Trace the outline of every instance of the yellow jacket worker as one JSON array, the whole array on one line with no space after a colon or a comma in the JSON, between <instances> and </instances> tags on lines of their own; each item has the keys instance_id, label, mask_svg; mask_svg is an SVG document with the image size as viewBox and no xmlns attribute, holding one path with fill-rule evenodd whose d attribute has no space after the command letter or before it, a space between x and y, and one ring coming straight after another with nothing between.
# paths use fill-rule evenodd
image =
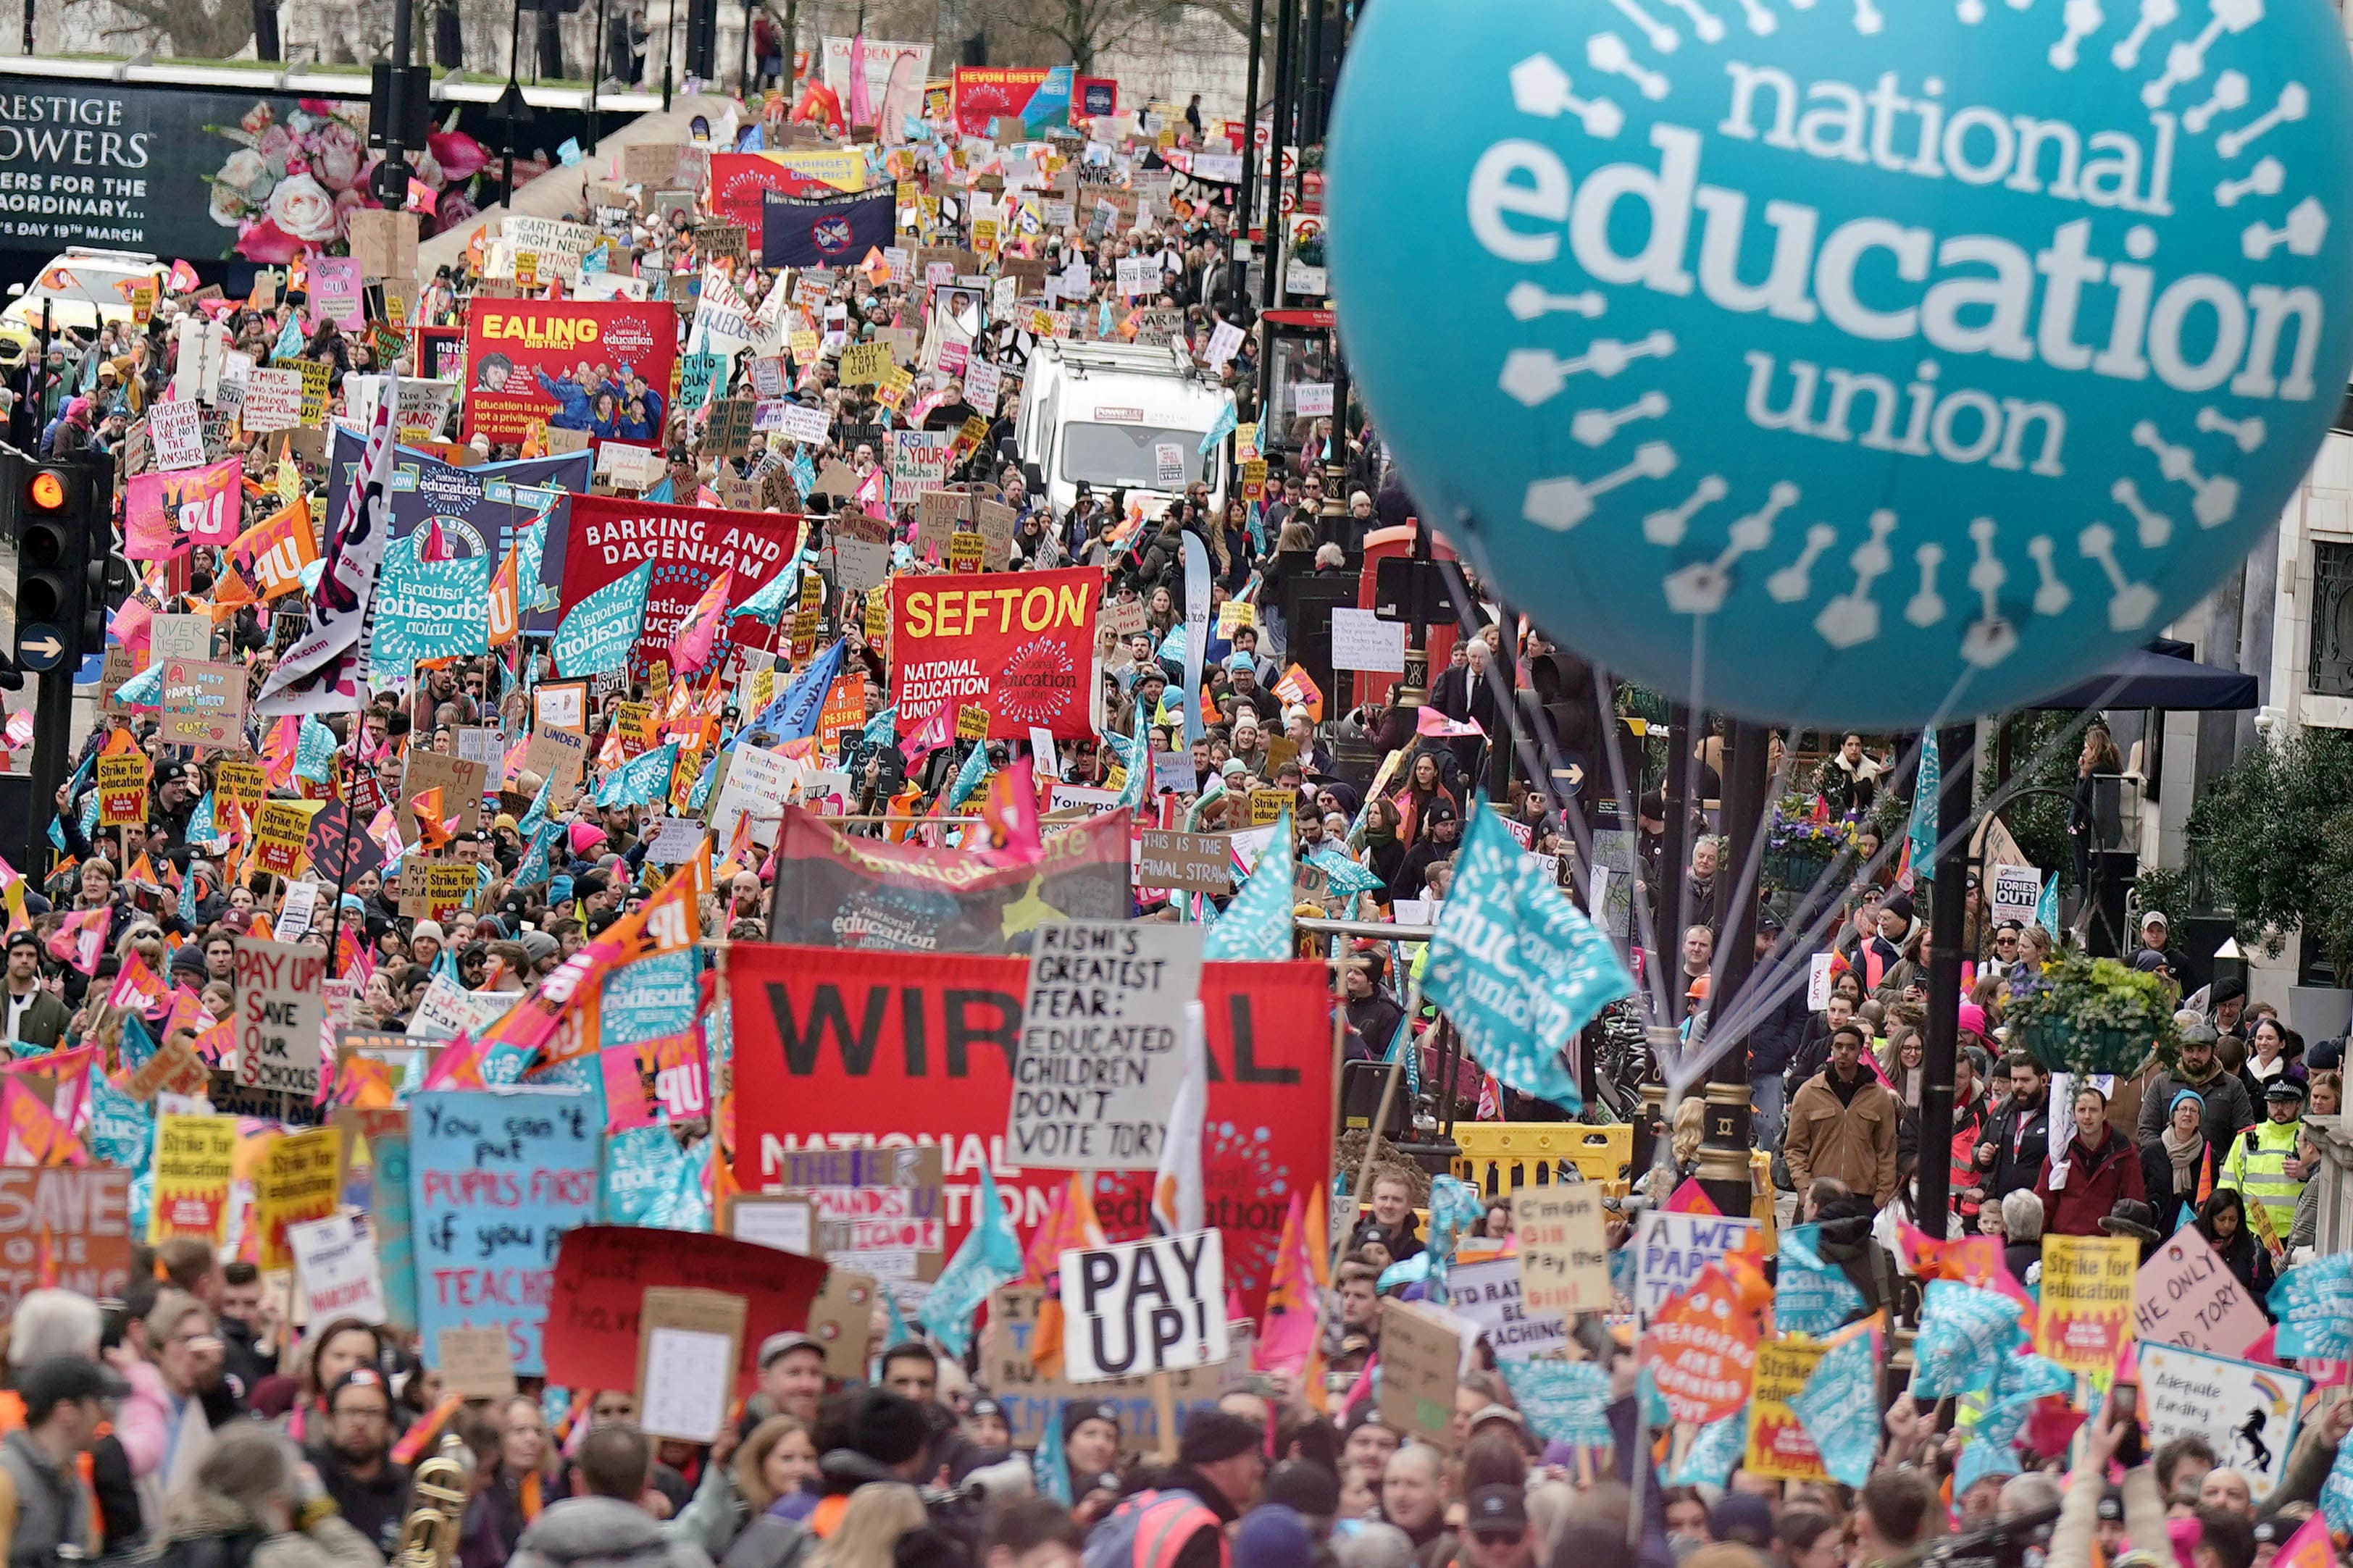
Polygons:
<instances>
[{"instance_id":1,"label":"yellow jacket worker","mask_svg":"<svg viewBox=\"0 0 2353 1568\"><path fill-rule=\"evenodd\" d=\"M2239 1189L2250 1208L2250 1224L2268 1245L2284 1245L2292 1226L2296 1202L2305 1184L2306 1171L2297 1156L2305 1093L2304 1083L2283 1077L2273 1080L2265 1091L2267 1119L2242 1130L2232 1138L2221 1184ZM2253 1212L2259 1207L2269 1223L2268 1229Z\"/></svg>"}]
</instances>

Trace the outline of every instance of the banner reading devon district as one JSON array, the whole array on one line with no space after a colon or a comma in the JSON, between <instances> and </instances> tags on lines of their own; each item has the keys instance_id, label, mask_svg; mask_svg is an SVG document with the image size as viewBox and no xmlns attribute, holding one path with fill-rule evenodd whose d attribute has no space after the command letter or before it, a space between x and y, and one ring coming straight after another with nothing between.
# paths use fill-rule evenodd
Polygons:
<instances>
[{"instance_id":1,"label":"banner reading devon district","mask_svg":"<svg viewBox=\"0 0 2353 1568\"><path fill-rule=\"evenodd\" d=\"M643 630L631 653L631 673L642 679L650 662L667 662L670 635L723 569L733 569L733 600L741 604L770 580L794 552L800 526L798 516L672 505L628 499L582 495L572 497L569 536L564 546L561 601L570 606L651 559L653 567ZM737 641L769 646L774 631L754 618L738 617L725 630Z\"/></svg>"},{"instance_id":2,"label":"banner reading devon district","mask_svg":"<svg viewBox=\"0 0 2353 1568\"><path fill-rule=\"evenodd\" d=\"M935 1142L942 1146L949 1252L967 1229L984 1158L1025 1233L1035 1227L1068 1173L1013 1170L1004 1157L1004 1134L1028 971L1025 959L735 943L725 983L734 1027L737 1120L736 1173L745 1193L783 1186L788 1150ZM1330 986L1323 965L1312 963L1209 963L1202 973L1209 1078L1203 1150L1205 1220L1222 1232L1227 1276L1250 1314L1261 1310L1269 1264L1292 1194L1328 1178L1331 1062ZM1095 1208L1113 1240L1147 1234L1151 1174L1105 1173L1095 1178Z\"/></svg>"},{"instance_id":3,"label":"banner reading devon district","mask_svg":"<svg viewBox=\"0 0 2353 1568\"><path fill-rule=\"evenodd\" d=\"M667 302L475 300L468 305L466 326L465 439L483 434L494 442L521 443L533 421L635 445L658 446L674 383L677 312Z\"/></svg>"},{"instance_id":4,"label":"banner reading devon district","mask_svg":"<svg viewBox=\"0 0 2353 1568\"><path fill-rule=\"evenodd\" d=\"M899 577L892 588L893 700L902 734L916 730L943 703L985 706L990 715L990 738L1025 738L1032 728L1047 728L1057 739L1092 735L1093 658L1100 569L1082 569L996 575Z\"/></svg>"}]
</instances>

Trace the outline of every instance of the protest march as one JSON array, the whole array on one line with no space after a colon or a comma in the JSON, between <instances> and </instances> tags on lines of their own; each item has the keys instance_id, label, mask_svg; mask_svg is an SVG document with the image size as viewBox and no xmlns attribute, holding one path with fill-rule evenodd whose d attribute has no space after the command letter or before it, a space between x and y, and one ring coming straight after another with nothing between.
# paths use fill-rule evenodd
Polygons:
<instances>
[{"instance_id":1,"label":"protest march","mask_svg":"<svg viewBox=\"0 0 2353 1568\"><path fill-rule=\"evenodd\" d=\"M904 78L911 45L849 38L846 89L801 70L765 8L758 77L702 82L471 216L377 206L378 134L320 223L259 263L151 258L87 319L46 316L1 400L7 752L30 813L5 829L5 1059L0 1061L0 1533L10 1568L2334 1568L2353 1542L2353 1131L2344 1124L2353 830L2336 620L2352 600L2341 504L2353 331L2353 50L2322 0L1281 0L1248 37L1247 102L1128 101L1082 57ZM256 158L324 156L309 123L245 125Z\"/></svg>"}]
</instances>

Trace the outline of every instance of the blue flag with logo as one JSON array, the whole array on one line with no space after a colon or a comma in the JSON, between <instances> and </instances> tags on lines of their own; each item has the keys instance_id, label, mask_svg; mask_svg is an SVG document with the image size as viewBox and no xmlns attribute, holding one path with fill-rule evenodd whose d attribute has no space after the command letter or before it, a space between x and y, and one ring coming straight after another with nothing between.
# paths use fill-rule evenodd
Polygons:
<instances>
[{"instance_id":1,"label":"blue flag with logo","mask_svg":"<svg viewBox=\"0 0 2353 1568\"><path fill-rule=\"evenodd\" d=\"M1206 456L1210 453L1222 439L1237 428L1236 406L1229 402L1222 410L1218 419L1204 436L1197 448L1197 455Z\"/></svg>"},{"instance_id":2,"label":"blue flag with logo","mask_svg":"<svg viewBox=\"0 0 2353 1568\"><path fill-rule=\"evenodd\" d=\"M776 625L783 610L788 603L797 602L801 580L800 564L805 552L805 546L774 574L768 581L730 611L730 616L748 616L772 626Z\"/></svg>"},{"instance_id":3,"label":"blue flag with logo","mask_svg":"<svg viewBox=\"0 0 2353 1568\"><path fill-rule=\"evenodd\" d=\"M1061 1430L1065 1400L1054 1400L1041 1425L1039 1440L1033 1455L1033 1481L1038 1493L1067 1508L1073 1502L1067 1457L1063 1447Z\"/></svg>"},{"instance_id":4,"label":"blue flag with logo","mask_svg":"<svg viewBox=\"0 0 2353 1568\"><path fill-rule=\"evenodd\" d=\"M756 731L771 732L781 742L807 739L814 734L825 696L840 672L847 653L843 639L838 639L818 656L756 715L741 729L724 749L731 752L742 735Z\"/></svg>"},{"instance_id":5,"label":"blue flag with logo","mask_svg":"<svg viewBox=\"0 0 2353 1568\"><path fill-rule=\"evenodd\" d=\"M1911 866L1916 878L1933 878L1935 853L1938 834L1941 763L1936 731L1925 730L1914 790L1908 833Z\"/></svg>"},{"instance_id":6,"label":"blue flag with logo","mask_svg":"<svg viewBox=\"0 0 2353 1568\"><path fill-rule=\"evenodd\" d=\"M895 193L888 187L876 195L861 195L817 200L798 200L771 190L763 193L760 243L763 266L769 268L853 268L870 249L895 244Z\"/></svg>"},{"instance_id":7,"label":"blue flag with logo","mask_svg":"<svg viewBox=\"0 0 2353 1568\"><path fill-rule=\"evenodd\" d=\"M1525 851L1482 795L1472 807L1472 825L1458 856L1454 891L1445 903L1432 942L1422 987L1461 1033L1472 1053L1504 1084L1572 1111L1582 1110L1582 1098L1564 1059L1563 1048L1604 1005L1633 992L1633 983L1610 940L1563 895L1533 856Z\"/></svg>"},{"instance_id":8,"label":"blue flag with logo","mask_svg":"<svg viewBox=\"0 0 2353 1568\"><path fill-rule=\"evenodd\" d=\"M1204 936L1205 960L1279 962L1291 957L1295 865L1288 807L1276 823L1272 839L1224 912Z\"/></svg>"},{"instance_id":9,"label":"blue flag with logo","mask_svg":"<svg viewBox=\"0 0 2353 1568\"><path fill-rule=\"evenodd\" d=\"M1879 1435L1881 1406L1876 1395L1878 1334L1874 1329L1853 1332L1821 1356L1800 1392L1790 1400L1790 1407L1818 1448L1824 1469L1843 1485L1859 1489L1868 1480Z\"/></svg>"},{"instance_id":10,"label":"blue flag with logo","mask_svg":"<svg viewBox=\"0 0 2353 1568\"><path fill-rule=\"evenodd\" d=\"M2059 889L2057 874L2047 872L2036 911L2036 922L2047 933L2055 937L2059 928ZM2189 1214L2189 1205L2184 1205L2184 1215Z\"/></svg>"},{"instance_id":11,"label":"blue flag with logo","mask_svg":"<svg viewBox=\"0 0 2353 1568\"><path fill-rule=\"evenodd\" d=\"M334 732L315 718L304 714L298 731L297 754L294 770L297 776L316 783L325 784L332 773L332 758L339 743Z\"/></svg>"},{"instance_id":12,"label":"blue flag with logo","mask_svg":"<svg viewBox=\"0 0 2353 1568\"><path fill-rule=\"evenodd\" d=\"M1700 1428L1666 1483L1672 1486L1724 1486L1746 1447L1749 1412L1745 1408Z\"/></svg>"},{"instance_id":13,"label":"blue flag with logo","mask_svg":"<svg viewBox=\"0 0 2353 1568\"><path fill-rule=\"evenodd\" d=\"M1789 1226L1779 1234L1773 1319L1778 1331L1823 1336L1841 1327L1866 1306L1862 1294L1836 1266L1824 1262L1820 1254L1820 1225Z\"/></svg>"},{"instance_id":14,"label":"blue flag with logo","mask_svg":"<svg viewBox=\"0 0 2353 1568\"><path fill-rule=\"evenodd\" d=\"M1608 1372L1598 1363L1531 1359L1524 1361L1504 1360L1498 1363L1515 1403L1538 1437L1578 1447L1608 1447L1613 1440L1607 1413L1610 1401Z\"/></svg>"},{"instance_id":15,"label":"blue flag with logo","mask_svg":"<svg viewBox=\"0 0 2353 1568\"><path fill-rule=\"evenodd\" d=\"M2269 1292L2268 1304L2277 1322L2276 1353L2299 1359L2353 1360L2353 1253L2340 1253L2316 1258L2284 1271Z\"/></svg>"},{"instance_id":16,"label":"blue flag with logo","mask_svg":"<svg viewBox=\"0 0 2353 1568\"><path fill-rule=\"evenodd\" d=\"M961 1358L969 1344L974 1316L994 1289L1020 1275L1022 1265L1018 1239L1002 1204L992 1173L983 1164L977 1216L957 1251L926 1297L919 1313L919 1321L951 1355Z\"/></svg>"},{"instance_id":17,"label":"blue flag with logo","mask_svg":"<svg viewBox=\"0 0 2353 1568\"><path fill-rule=\"evenodd\" d=\"M2017 1304L1999 1292L1947 1279L1930 1280L1924 1292L1919 1331L1915 1342L1915 1371L1913 1392L1926 1399L1978 1393L1993 1387L2005 1359L2025 1342Z\"/></svg>"},{"instance_id":18,"label":"blue flag with logo","mask_svg":"<svg viewBox=\"0 0 2353 1568\"><path fill-rule=\"evenodd\" d=\"M653 563L649 559L633 571L582 598L562 620L550 648L561 676L572 679L626 668L630 650L642 633Z\"/></svg>"},{"instance_id":19,"label":"blue flag with logo","mask_svg":"<svg viewBox=\"0 0 2353 1568\"><path fill-rule=\"evenodd\" d=\"M553 779L552 775L545 779L526 812L517 826L520 834L528 838L542 832L547 825L547 811Z\"/></svg>"},{"instance_id":20,"label":"blue flag with logo","mask_svg":"<svg viewBox=\"0 0 2353 1568\"><path fill-rule=\"evenodd\" d=\"M596 788L594 803L599 807L649 805L666 793L681 745L674 741L641 754L610 773Z\"/></svg>"},{"instance_id":21,"label":"blue flag with logo","mask_svg":"<svg viewBox=\"0 0 2353 1568\"><path fill-rule=\"evenodd\" d=\"M987 774L987 745L985 742L975 742L963 762L948 793L944 809L951 813L963 804L980 785Z\"/></svg>"}]
</instances>

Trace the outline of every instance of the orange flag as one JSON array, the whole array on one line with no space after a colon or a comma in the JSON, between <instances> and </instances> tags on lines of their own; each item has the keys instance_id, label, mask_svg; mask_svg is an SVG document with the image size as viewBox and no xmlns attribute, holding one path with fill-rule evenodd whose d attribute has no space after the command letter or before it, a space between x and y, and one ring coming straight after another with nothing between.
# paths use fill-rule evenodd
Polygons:
<instances>
[{"instance_id":1,"label":"orange flag","mask_svg":"<svg viewBox=\"0 0 2353 1568\"><path fill-rule=\"evenodd\" d=\"M490 597L490 646L493 647L505 646L514 641L519 630L518 589L518 547L511 543L492 581Z\"/></svg>"}]
</instances>

